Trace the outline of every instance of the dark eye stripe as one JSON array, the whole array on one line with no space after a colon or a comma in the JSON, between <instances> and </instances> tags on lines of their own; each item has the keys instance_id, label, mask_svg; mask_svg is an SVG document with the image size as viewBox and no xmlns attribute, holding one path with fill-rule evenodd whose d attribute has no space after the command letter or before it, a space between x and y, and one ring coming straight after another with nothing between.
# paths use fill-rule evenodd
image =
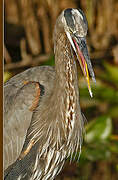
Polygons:
<instances>
[{"instance_id":1,"label":"dark eye stripe","mask_svg":"<svg viewBox=\"0 0 118 180\"><path fill-rule=\"evenodd\" d=\"M74 22L72 16L73 16L71 11L72 11L71 7L70 9L66 9L64 12L64 16L66 20L67 25L71 28L73 29L74 27Z\"/></svg>"}]
</instances>

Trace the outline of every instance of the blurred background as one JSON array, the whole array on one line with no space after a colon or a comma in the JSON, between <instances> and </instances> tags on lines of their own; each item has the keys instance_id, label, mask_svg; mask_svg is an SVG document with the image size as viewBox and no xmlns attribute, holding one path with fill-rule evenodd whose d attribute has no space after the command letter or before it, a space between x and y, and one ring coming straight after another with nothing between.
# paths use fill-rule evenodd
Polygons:
<instances>
[{"instance_id":1,"label":"blurred background","mask_svg":"<svg viewBox=\"0 0 118 180\"><path fill-rule=\"evenodd\" d=\"M28 68L39 65L54 65L54 59L52 35L56 19L61 11L66 8L81 8L86 15L89 27L87 39L89 52L95 73L97 82L96 85L92 84L92 88L94 97L90 98L86 85L81 73L79 75L79 83L81 107L85 117L85 131L82 148L82 152L79 161L77 156L75 161L70 164L69 160L67 161L64 169L56 179L57 180L118 180L118 0L44 0L5 0L5 34L4 55L5 59L4 68L4 82L16 74L23 71Z\"/></svg>"}]
</instances>

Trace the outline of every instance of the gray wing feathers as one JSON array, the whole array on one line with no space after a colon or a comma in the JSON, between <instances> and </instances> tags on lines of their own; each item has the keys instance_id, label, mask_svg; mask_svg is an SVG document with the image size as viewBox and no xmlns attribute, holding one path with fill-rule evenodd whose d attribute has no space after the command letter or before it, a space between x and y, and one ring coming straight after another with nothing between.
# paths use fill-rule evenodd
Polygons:
<instances>
[{"instance_id":1,"label":"gray wing feathers","mask_svg":"<svg viewBox=\"0 0 118 180\"><path fill-rule=\"evenodd\" d=\"M31 120L33 112L29 111L29 109L32 104L35 92L34 93L35 89L34 84L31 84L24 86L17 91L16 95L12 96L12 100L11 97L7 97L6 101L10 101L13 103L8 103L6 108L3 109L5 109L5 113L4 118L5 116L4 127L4 165L5 169L17 159L22 149L27 131L27 130L30 125ZM28 87L31 90L29 91L28 92ZM32 88L32 92L31 91ZM12 90L12 87L11 88Z\"/></svg>"},{"instance_id":2,"label":"gray wing feathers","mask_svg":"<svg viewBox=\"0 0 118 180\"><path fill-rule=\"evenodd\" d=\"M31 68L17 75L12 78L6 83L5 82L4 91L4 142L4 169L5 169L14 162L16 161L20 154L24 143L28 128L30 125L33 112L32 112L28 109L31 107L35 94L35 84L31 83L31 84L24 85L24 81L33 81L40 82L45 88L45 93L46 93L50 92L53 87L53 82L55 73L53 68L44 66L45 67L39 67Z\"/></svg>"}]
</instances>

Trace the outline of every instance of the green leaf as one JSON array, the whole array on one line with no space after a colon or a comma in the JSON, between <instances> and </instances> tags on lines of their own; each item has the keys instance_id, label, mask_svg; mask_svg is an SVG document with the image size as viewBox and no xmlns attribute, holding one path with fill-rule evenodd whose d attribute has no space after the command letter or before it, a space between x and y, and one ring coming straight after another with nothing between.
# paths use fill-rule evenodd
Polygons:
<instances>
[{"instance_id":1,"label":"green leaf","mask_svg":"<svg viewBox=\"0 0 118 180\"><path fill-rule=\"evenodd\" d=\"M100 78L115 85L117 88L118 86L118 67L116 66L114 66L110 64L105 62L104 64L105 70L106 68L105 72L102 73L98 75Z\"/></svg>"},{"instance_id":2,"label":"green leaf","mask_svg":"<svg viewBox=\"0 0 118 180\"><path fill-rule=\"evenodd\" d=\"M12 74L10 72L6 71L5 73L4 71L4 83L12 77Z\"/></svg>"},{"instance_id":3,"label":"green leaf","mask_svg":"<svg viewBox=\"0 0 118 180\"><path fill-rule=\"evenodd\" d=\"M80 157L80 161L84 161L85 163L85 160L95 161L100 160L104 160L109 158L111 154L110 150L109 149L107 144L103 143L104 144L100 143L96 143L98 144L94 144L87 146L85 147L87 148L82 149L82 153Z\"/></svg>"},{"instance_id":4,"label":"green leaf","mask_svg":"<svg viewBox=\"0 0 118 180\"><path fill-rule=\"evenodd\" d=\"M110 117L104 116L102 116L98 118L97 119L90 122L86 127L86 129L85 142L89 143L97 141L103 141L107 139L111 134L112 130L112 121Z\"/></svg>"},{"instance_id":5,"label":"green leaf","mask_svg":"<svg viewBox=\"0 0 118 180\"><path fill-rule=\"evenodd\" d=\"M112 142L109 148L111 149L109 150L113 153L117 153L118 155L118 142L113 142L115 143Z\"/></svg>"},{"instance_id":6,"label":"green leaf","mask_svg":"<svg viewBox=\"0 0 118 180\"><path fill-rule=\"evenodd\" d=\"M116 170L118 173L118 163L116 166Z\"/></svg>"},{"instance_id":7,"label":"green leaf","mask_svg":"<svg viewBox=\"0 0 118 180\"><path fill-rule=\"evenodd\" d=\"M113 104L110 108L108 113L110 117L117 118L118 116L118 105L116 106L115 104L113 107Z\"/></svg>"},{"instance_id":8,"label":"green leaf","mask_svg":"<svg viewBox=\"0 0 118 180\"><path fill-rule=\"evenodd\" d=\"M106 69L109 74L111 79L112 79L116 82L118 83L118 67L116 66L114 66L108 63L104 63L104 65Z\"/></svg>"}]
</instances>

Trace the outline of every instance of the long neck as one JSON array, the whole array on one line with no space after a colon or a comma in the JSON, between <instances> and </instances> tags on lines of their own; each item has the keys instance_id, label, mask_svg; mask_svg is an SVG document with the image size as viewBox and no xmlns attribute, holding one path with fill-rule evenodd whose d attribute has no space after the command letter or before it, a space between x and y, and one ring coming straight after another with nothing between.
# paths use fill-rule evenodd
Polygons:
<instances>
[{"instance_id":1,"label":"long neck","mask_svg":"<svg viewBox=\"0 0 118 180\"><path fill-rule=\"evenodd\" d=\"M68 129L72 129L73 128L78 115L77 116L78 111L80 112L79 104L79 100L78 81L77 72L76 63L73 57L73 55L71 47L69 42L65 34L63 33L57 39L55 50L55 67L56 75L55 82L54 97L58 105L58 109L60 112L62 116L62 120L65 124L65 125Z\"/></svg>"}]
</instances>

